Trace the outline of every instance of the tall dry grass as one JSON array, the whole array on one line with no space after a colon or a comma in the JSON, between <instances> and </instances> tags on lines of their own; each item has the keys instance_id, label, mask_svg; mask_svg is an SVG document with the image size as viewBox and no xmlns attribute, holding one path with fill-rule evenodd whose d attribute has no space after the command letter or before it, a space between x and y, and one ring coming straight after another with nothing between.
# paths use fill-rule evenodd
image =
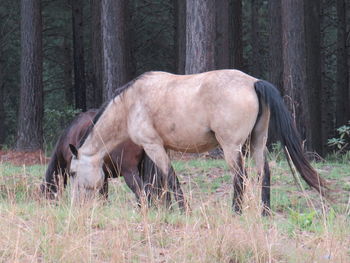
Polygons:
<instances>
[{"instance_id":1,"label":"tall dry grass","mask_svg":"<svg viewBox=\"0 0 350 263\"><path fill-rule=\"evenodd\" d=\"M260 217L260 192L254 177L246 182L246 191L242 216L231 213L231 196L229 188L219 194L206 193L193 181L186 182L184 189L192 208L191 212L182 214L176 210L168 211L162 207L149 209L136 207L134 195L126 189L121 179L113 181L111 189L111 200L107 205L96 200L82 207L71 206L68 190L57 203L42 200L37 194L38 180L15 180L10 183L0 174L1 195L0 202L0 262L209 262L226 262L230 263L253 262L350 262L350 238L349 216L347 212L341 213L336 212L330 218L328 205L320 203L309 209L316 209L317 216L313 219L316 227L312 229L294 226L287 214L275 213L269 218Z\"/></svg>"}]
</instances>

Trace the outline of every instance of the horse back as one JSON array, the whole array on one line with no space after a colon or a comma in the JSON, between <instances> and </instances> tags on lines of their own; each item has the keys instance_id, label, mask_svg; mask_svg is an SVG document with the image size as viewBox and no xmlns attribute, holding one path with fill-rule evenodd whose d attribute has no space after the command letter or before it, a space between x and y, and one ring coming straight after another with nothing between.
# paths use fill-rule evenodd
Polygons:
<instances>
[{"instance_id":1,"label":"horse back","mask_svg":"<svg viewBox=\"0 0 350 263\"><path fill-rule=\"evenodd\" d=\"M259 102L254 87L256 79L240 71L234 70L218 70L192 75L177 75L161 72L152 72L137 80L132 88L124 95L129 111L128 120L129 132L132 138L138 138L140 145L147 133L152 134L145 129L155 129L165 146L172 149L182 151L204 151L218 145L214 132L218 129L228 128L243 138L250 133L256 121L259 109ZM143 131L139 127L146 127Z\"/></svg>"}]
</instances>

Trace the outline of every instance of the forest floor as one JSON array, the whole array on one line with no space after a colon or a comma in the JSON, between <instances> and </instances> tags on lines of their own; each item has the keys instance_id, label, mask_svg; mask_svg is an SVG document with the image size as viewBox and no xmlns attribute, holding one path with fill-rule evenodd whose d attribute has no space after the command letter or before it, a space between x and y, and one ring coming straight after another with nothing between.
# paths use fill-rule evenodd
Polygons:
<instances>
[{"instance_id":1,"label":"forest floor","mask_svg":"<svg viewBox=\"0 0 350 263\"><path fill-rule=\"evenodd\" d=\"M39 157L39 164L32 165L21 163L11 164L4 159L0 163L0 262L182 262L225 262L229 263L262 262L350 262L350 169L349 160L313 163L319 173L328 180L337 191L333 194L334 202L324 201L315 191L310 189L304 183L302 191L294 181L286 162L277 154L270 157L270 164L272 172L272 191L271 195L272 215L266 218L260 216L260 192L256 182L256 178L248 165L251 176L247 183L243 215L234 215L231 210L232 188L232 179L228 168L224 161L205 158L201 155L195 156L176 156L173 165L180 180L186 197L191 207L191 211L183 214L175 207L171 212L162 207L147 209L136 206L135 198L122 179L117 178L110 181L109 203L103 205L98 199L82 207L71 206L69 190L62 194L60 201L52 202L44 200L39 193L39 187L46 169ZM32 159L24 155L16 161L24 161Z\"/></svg>"},{"instance_id":2,"label":"forest floor","mask_svg":"<svg viewBox=\"0 0 350 263\"><path fill-rule=\"evenodd\" d=\"M45 156L44 152L40 150L32 152L24 151L4 150L0 150L0 163L10 163L14 165L19 166L25 165L28 166L38 164L44 165L48 163L49 159Z\"/></svg>"}]
</instances>

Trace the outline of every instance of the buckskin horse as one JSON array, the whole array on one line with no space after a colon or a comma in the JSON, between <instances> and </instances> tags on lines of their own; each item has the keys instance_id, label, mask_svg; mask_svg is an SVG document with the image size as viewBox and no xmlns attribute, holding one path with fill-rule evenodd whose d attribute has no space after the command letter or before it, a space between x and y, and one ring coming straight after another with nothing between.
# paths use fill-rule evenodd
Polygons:
<instances>
[{"instance_id":1,"label":"buckskin horse","mask_svg":"<svg viewBox=\"0 0 350 263\"><path fill-rule=\"evenodd\" d=\"M115 178L120 175L124 177L126 183L136 196L140 204L140 191L145 190L149 203L153 198L161 198L162 190L164 183L154 176L159 172L153 167L148 167L144 173L142 165L150 165L143 162L147 157L144 153L143 149L135 144L130 140L126 140L103 158L103 165L104 181L99 193L107 199L108 197L108 178ZM45 175L44 181L40 188L42 192L48 199L56 199L58 194L60 185L66 187L68 178L72 175L69 169L72 155L69 149L69 144L77 144L88 130L93 119L99 111L95 109L91 109L86 112L79 114L65 130L60 137L57 142L47 169ZM171 197L167 192L166 199L167 205L170 205ZM173 179L178 180L175 174ZM170 173L174 173L173 168Z\"/></svg>"},{"instance_id":2,"label":"buckskin horse","mask_svg":"<svg viewBox=\"0 0 350 263\"><path fill-rule=\"evenodd\" d=\"M244 186L243 181L247 175L242 167L243 161L240 153L245 142L250 136L250 152L255 164L257 172L260 176L264 173L265 158L264 154L270 121L274 126L282 144L288 151L294 165L306 183L324 195L329 188L325 180L320 177L307 160L303 151L300 137L293 123L291 115L288 111L278 90L269 82L257 79L238 70L218 70L203 73L188 75L176 75L164 72L149 72L142 75L127 84L101 109L94 119L90 130L85 135L78 146L70 145L73 156L70 168L76 174L73 190L73 198L79 201L91 196L103 186L104 178L102 157L124 141L130 139L136 144L140 145L167 177L170 166L170 161L166 149L184 152L203 152L220 145L223 150L225 159L234 175L233 209L240 213Z\"/></svg>"}]
</instances>

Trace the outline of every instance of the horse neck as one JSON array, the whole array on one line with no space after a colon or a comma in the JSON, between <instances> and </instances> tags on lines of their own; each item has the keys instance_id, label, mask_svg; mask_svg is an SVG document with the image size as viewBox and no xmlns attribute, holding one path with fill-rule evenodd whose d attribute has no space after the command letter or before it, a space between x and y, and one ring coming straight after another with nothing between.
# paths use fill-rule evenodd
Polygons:
<instances>
[{"instance_id":1,"label":"horse neck","mask_svg":"<svg viewBox=\"0 0 350 263\"><path fill-rule=\"evenodd\" d=\"M110 102L100 117L95 125L84 143L79 149L79 154L85 155L93 158L96 157L100 160L108 153L109 153L120 144L127 139L127 118L125 112L125 107L123 101L118 97Z\"/></svg>"}]
</instances>

